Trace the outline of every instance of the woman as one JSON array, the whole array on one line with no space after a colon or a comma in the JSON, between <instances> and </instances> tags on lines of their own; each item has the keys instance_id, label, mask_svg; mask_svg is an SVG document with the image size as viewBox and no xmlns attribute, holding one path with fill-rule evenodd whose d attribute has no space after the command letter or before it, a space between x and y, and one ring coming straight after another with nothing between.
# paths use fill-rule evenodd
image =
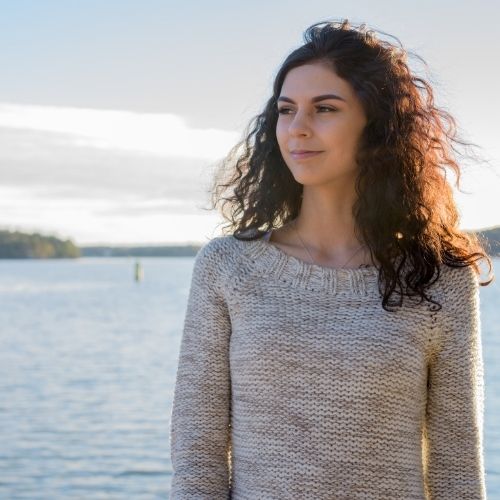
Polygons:
<instances>
[{"instance_id":1,"label":"woman","mask_svg":"<svg viewBox=\"0 0 500 500\"><path fill-rule=\"evenodd\" d=\"M346 21L313 24L305 33L305 44L287 56L274 81L273 95L251 129L221 165L232 177L216 186L214 199L219 200L221 189L233 189L229 197L232 234L216 237L203 246L196 257L183 331L171 421L172 499L350 499L357 498L414 499L485 499L482 420L484 403L483 368L479 314L478 258L491 262L476 237L459 231L457 210L445 174L446 165L461 174L451 154L450 139L461 143L444 126L443 119L453 124L453 117L434 106L430 85L410 72L404 50L376 37L364 24L356 30Z\"/></svg>"}]
</instances>

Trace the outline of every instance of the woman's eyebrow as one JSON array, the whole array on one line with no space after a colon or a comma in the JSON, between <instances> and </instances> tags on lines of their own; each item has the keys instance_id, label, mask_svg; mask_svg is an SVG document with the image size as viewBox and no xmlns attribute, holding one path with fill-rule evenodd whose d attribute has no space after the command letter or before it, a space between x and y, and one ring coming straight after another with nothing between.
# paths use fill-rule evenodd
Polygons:
<instances>
[{"instance_id":1,"label":"woman's eyebrow","mask_svg":"<svg viewBox=\"0 0 500 500\"><path fill-rule=\"evenodd\" d=\"M343 98L335 94L325 94L317 96L316 96L311 99L312 102L316 102L329 99L341 100L341 101L345 102L347 101ZM295 104L293 100L288 97L284 96L279 96L277 100L278 101L283 101Z\"/></svg>"}]
</instances>

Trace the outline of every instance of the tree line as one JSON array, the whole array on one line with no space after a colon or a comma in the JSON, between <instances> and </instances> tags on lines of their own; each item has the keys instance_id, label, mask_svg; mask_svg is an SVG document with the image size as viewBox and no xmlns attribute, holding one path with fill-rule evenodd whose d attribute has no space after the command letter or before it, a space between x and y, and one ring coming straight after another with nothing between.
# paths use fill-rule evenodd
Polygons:
<instances>
[{"instance_id":1,"label":"tree line","mask_svg":"<svg viewBox=\"0 0 500 500\"><path fill-rule=\"evenodd\" d=\"M52 236L45 236L38 233L28 234L17 231L12 231L0 230L0 258L74 258L82 256L80 250L71 240L62 240Z\"/></svg>"}]
</instances>

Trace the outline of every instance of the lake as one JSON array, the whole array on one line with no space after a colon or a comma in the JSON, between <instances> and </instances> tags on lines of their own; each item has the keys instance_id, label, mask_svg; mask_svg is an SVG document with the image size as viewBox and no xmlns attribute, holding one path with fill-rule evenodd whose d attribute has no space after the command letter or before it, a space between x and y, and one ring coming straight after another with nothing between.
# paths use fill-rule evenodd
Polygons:
<instances>
[{"instance_id":1,"label":"lake","mask_svg":"<svg viewBox=\"0 0 500 500\"><path fill-rule=\"evenodd\" d=\"M135 258L91 258L51 260L0 260L0 499L167 499L170 485L169 424L178 353L194 258L174 258L140 258L145 277L140 283L133 280ZM488 498L500 498L500 356L500 285L494 282L481 290L481 317L486 389L485 416L485 458ZM493 262L498 273L500 260L496 258Z\"/></svg>"}]
</instances>

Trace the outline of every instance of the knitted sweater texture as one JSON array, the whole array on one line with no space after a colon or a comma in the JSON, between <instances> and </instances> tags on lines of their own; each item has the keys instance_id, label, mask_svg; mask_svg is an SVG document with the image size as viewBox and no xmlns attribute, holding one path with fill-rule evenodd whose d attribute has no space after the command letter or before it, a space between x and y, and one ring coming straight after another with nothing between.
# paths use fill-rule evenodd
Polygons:
<instances>
[{"instance_id":1,"label":"knitted sweater texture","mask_svg":"<svg viewBox=\"0 0 500 500\"><path fill-rule=\"evenodd\" d=\"M201 248L195 259L182 336L171 417L170 442L172 467L171 500L398 499L476 500L486 498L483 447L484 379L477 276L471 267L457 268L442 265L439 279L427 292L443 306L439 312L431 303L404 296L403 307L391 313L382 309L377 268L336 269L309 263L288 254L263 238L244 242L231 235L215 237Z\"/></svg>"}]
</instances>

